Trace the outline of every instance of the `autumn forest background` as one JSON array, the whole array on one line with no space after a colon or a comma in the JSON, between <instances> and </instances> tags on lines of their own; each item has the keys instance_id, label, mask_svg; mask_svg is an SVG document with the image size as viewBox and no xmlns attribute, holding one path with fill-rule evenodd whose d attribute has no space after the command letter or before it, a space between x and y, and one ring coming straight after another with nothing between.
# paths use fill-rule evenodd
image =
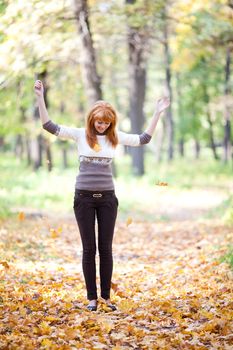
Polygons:
<instances>
[{"instance_id":1,"label":"autumn forest background","mask_svg":"<svg viewBox=\"0 0 233 350\"><path fill-rule=\"evenodd\" d=\"M233 2L228 0L39 0L0 0L0 225L0 349L116 349L183 349L231 349L233 329L232 281L233 277L233 133L232 128L233 100L232 96ZM45 88L45 99L50 117L55 123L78 127L84 127L87 110L96 100L103 99L111 103L118 111L118 128L124 132L140 133L145 130L154 111L157 97L170 96L171 105L159 122L151 142L140 148L119 148L113 167L115 186L120 205L113 245L114 263L112 298L118 306L118 311L109 312L103 304L95 314L85 310L86 295L81 266L82 247L72 208L75 177L78 171L77 149L74 143L57 139L42 129L34 92L35 79L43 80Z\"/></svg>"}]
</instances>

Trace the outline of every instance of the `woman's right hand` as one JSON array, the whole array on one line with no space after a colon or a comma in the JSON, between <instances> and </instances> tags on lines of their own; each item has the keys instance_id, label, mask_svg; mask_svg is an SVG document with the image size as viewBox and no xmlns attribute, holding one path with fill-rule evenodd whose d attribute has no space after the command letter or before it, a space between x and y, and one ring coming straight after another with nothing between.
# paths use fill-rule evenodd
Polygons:
<instances>
[{"instance_id":1,"label":"woman's right hand","mask_svg":"<svg viewBox=\"0 0 233 350\"><path fill-rule=\"evenodd\" d=\"M34 90L37 97L43 97L44 95L44 89L43 84L40 80L36 80L36 81L34 85Z\"/></svg>"}]
</instances>

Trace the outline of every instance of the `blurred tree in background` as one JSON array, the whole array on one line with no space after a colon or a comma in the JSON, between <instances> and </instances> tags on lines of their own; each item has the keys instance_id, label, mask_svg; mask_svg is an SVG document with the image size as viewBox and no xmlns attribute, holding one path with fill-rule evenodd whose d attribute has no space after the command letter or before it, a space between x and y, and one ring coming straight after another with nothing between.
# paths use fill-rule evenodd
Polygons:
<instances>
[{"instance_id":1,"label":"blurred tree in background","mask_svg":"<svg viewBox=\"0 0 233 350\"><path fill-rule=\"evenodd\" d=\"M80 127L84 125L85 114L95 100L102 98L107 100L115 106L119 114L119 126L123 131L138 133L143 131L154 110L156 98L163 94L169 95L172 102L170 108L158 127L154 139L147 149L155 153L158 161L165 157L170 161L175 157L185 157L190 143L194 143L194 156L198 158L202 149L211 148L214 159L226 162L232 161L232 142L233 138L231 124L233 100L232 89L231 59L233 44L233 6L230 0L157 0L108 0L49 0L2 1L0 3L1 20L0 25L0 97L1 101L0 128L0 143L1 151L14 151L16 156L24 159L36 169L44 164L51 170L53 165L53 147L54 137L42 131L33 90L34 80L38 78L44 81L46 88L45 97L51 119L58 123ZM134 174L140 175L144 173L144 147L131 151ZM58 141L65 167L67 163L67 152L72 145L66 142Z\"/></svg>"}]
</instances>

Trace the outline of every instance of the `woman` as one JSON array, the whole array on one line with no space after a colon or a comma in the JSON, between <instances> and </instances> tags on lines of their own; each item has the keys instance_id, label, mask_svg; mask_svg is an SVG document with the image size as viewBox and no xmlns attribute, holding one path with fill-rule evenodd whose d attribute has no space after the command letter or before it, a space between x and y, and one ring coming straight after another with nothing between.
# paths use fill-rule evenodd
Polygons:
<instances>
[{"instance_id":1,"label":"woman","mask_svg":"<svg viewBox=\"0 0 233 350\"><path fill-rule=\"evenodd\" d=\"M72 139L77 142L80 165L79 172L76 179L75 190L74 203L73 207L80 233L83 247L82 266L87 292L87 298L89 302L87 308L91 311L97 311L97 305L96 267L95 260L96 250L95 221L97 217L98 229L98 246L100 261L99 271L100 277L101 298L111 310L116 310L116 306L111 303L110 294L112 273L113 269L112 246L113 237L118 205L118 200L115 194L111 168L111 163L115 153L116 146L119 144L131 146L139 146L149 142L155 129L161 113L168 107L170 102L168 98L160 98L157 102L157 106L149 126L145 132L140 135L121 132L116 130L116 125L117 119L116 112L110 104L104 101L97 101L89 112L86 122L86 128L73 128L55 124L49 118L44 99L44 90L42 82L37 80L34 86L38 104L41 121L44 129L57 136L63 138Z\"/></svg>"}]
</instances>

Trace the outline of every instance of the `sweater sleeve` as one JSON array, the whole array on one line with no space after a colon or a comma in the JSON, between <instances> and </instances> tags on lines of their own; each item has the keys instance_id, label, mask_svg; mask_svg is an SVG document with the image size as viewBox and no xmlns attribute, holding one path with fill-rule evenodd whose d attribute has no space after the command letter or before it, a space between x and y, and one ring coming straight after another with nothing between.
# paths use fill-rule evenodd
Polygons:
<instances>
[{"instance_id":1,"label":"sweater sleeve","mask_svg":"<svg viewBox=\"0 0 233 350\"><path fill-rule=\"evenodd\" d=\"M78 128L63 126L65 125L60 125L56 124L50 120L49 121L44 124L43 123L43 128L49 132L55 135L60 138L67 139L72 139L76 141L79 137L82 129Z\"/></svg>"},{"instance_id":2,"label":"sweater sleeve","mask_svg":"<svg viewBox=\"0 0 233 350\"><path fill-rule=\"evenodd\" d=\"M128 146L139 146L150 142L151 138L152 137L148 134L144 132L141 134L129 134L124 132L118 131L118 140L119 144L125 145Z\"/></svg>"}]
</instances>

